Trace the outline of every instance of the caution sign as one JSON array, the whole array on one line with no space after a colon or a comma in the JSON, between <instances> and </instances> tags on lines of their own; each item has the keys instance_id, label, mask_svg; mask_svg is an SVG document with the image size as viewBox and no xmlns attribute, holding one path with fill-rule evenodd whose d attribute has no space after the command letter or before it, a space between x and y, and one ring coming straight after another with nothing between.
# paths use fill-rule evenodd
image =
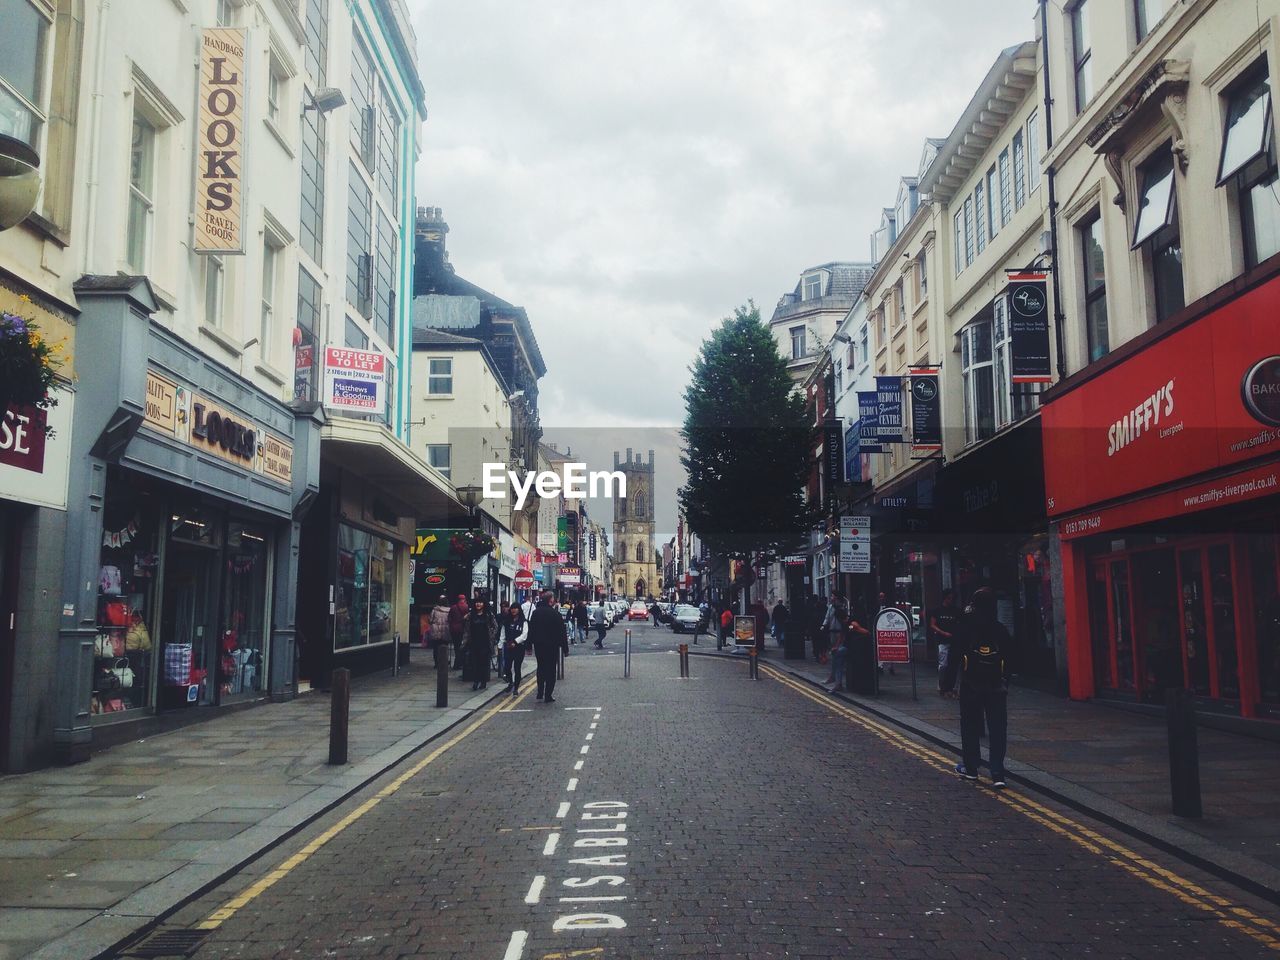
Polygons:
<instances>
[{"instance_id":1,"label":"caution sign","mask_svg":"<svg viewBox=\"0 0 1280 960\"><path fill-rule=\"evenodd\" d=\"M909 619L903 611L895 607L885 607L880 610L875 619L875 636L877 651L877 661L884 663L910 663L910 645L911 635Z\"/></svg>"}]
</instances>

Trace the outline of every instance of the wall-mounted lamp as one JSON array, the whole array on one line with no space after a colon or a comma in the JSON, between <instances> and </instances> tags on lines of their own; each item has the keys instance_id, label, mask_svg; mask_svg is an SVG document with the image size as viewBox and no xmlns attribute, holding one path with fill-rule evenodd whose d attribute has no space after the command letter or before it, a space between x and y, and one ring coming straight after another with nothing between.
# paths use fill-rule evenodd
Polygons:
<instances>
[{"instance_id":1,"label":"wall-mounted lamp","mask_svg":"<svg viewBox=\"0 0 1280 960\"><path fill-rule=\"evenodd\" d=\"M303 112L314 109L320 113L325 114L345 105L347 101L342 91L334 87L324 87L310 95L310 103L303 106Z\"/></svg>"}]
</instances>

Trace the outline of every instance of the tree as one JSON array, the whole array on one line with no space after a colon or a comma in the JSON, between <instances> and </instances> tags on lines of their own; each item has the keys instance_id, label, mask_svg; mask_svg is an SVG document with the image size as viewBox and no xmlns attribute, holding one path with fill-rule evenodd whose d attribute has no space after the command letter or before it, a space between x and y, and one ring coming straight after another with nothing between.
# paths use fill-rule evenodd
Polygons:
<instances>
[{"instance_id":1,"label":"tree","mask_svg":"<svg viewBox=\"0 0 1280 960\"><path fill-rule=\"evenodd\" d=\"M754 303L749 300L706 339L691 370L692 378L685 390L686 415L681 435L685 445L682 461L689 479L678 495L689 526L719 556L751 562L762 556L766 562L800 547L808 528L817 520L817 512L805 502L804 487L812 466L816 432L808 418L803 397L798 394L773 337Z\"/></svg>"}]
</instances>

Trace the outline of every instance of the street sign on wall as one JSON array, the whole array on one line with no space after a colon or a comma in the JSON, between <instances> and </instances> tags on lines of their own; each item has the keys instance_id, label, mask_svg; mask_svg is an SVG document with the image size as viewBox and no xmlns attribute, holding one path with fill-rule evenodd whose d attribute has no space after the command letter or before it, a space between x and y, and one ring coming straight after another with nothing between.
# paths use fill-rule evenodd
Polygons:
<instances>
[{"instance_id":1,"label":"street sign on wall","mask_svg":"<svg viewBox=\"0 0 1280 960\"><path fill-rule=\"evenodd\" d=\"M875 622L875 636L877 651L877 661L884 663L910 663L910 621L903 611L895 607L884 607L878 612Z\"/></svg>"},{"instance_id":2,"label":"street sign on wall","mask_svg":"<svg viewBox=\"0 0 1280 960\"><path fill-rule=\"evenodd\" d=\"M870 533L870 516L849 516L840 518L840 535L838 565L838 573L863 574L871 572Z\"/></svg>"}]
</instances>

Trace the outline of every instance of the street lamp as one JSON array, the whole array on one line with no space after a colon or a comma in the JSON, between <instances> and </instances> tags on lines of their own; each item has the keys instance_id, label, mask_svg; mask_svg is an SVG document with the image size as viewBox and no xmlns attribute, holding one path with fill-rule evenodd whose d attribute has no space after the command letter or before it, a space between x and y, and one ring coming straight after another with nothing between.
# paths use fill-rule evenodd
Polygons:
<instances>
[{"instance_id":1,"label":"street lamp","mask_svg":"<svg viewBox=\"0 0 1280 960\"><path fill-rule=\"evenodd\" d=\"M475 509L479 505L483 498L483 489L478 485L471 484L462 486L456 488L457 495L462 504L468 509L469 515L474 516Z\"/></svg>"}]
</instances>

